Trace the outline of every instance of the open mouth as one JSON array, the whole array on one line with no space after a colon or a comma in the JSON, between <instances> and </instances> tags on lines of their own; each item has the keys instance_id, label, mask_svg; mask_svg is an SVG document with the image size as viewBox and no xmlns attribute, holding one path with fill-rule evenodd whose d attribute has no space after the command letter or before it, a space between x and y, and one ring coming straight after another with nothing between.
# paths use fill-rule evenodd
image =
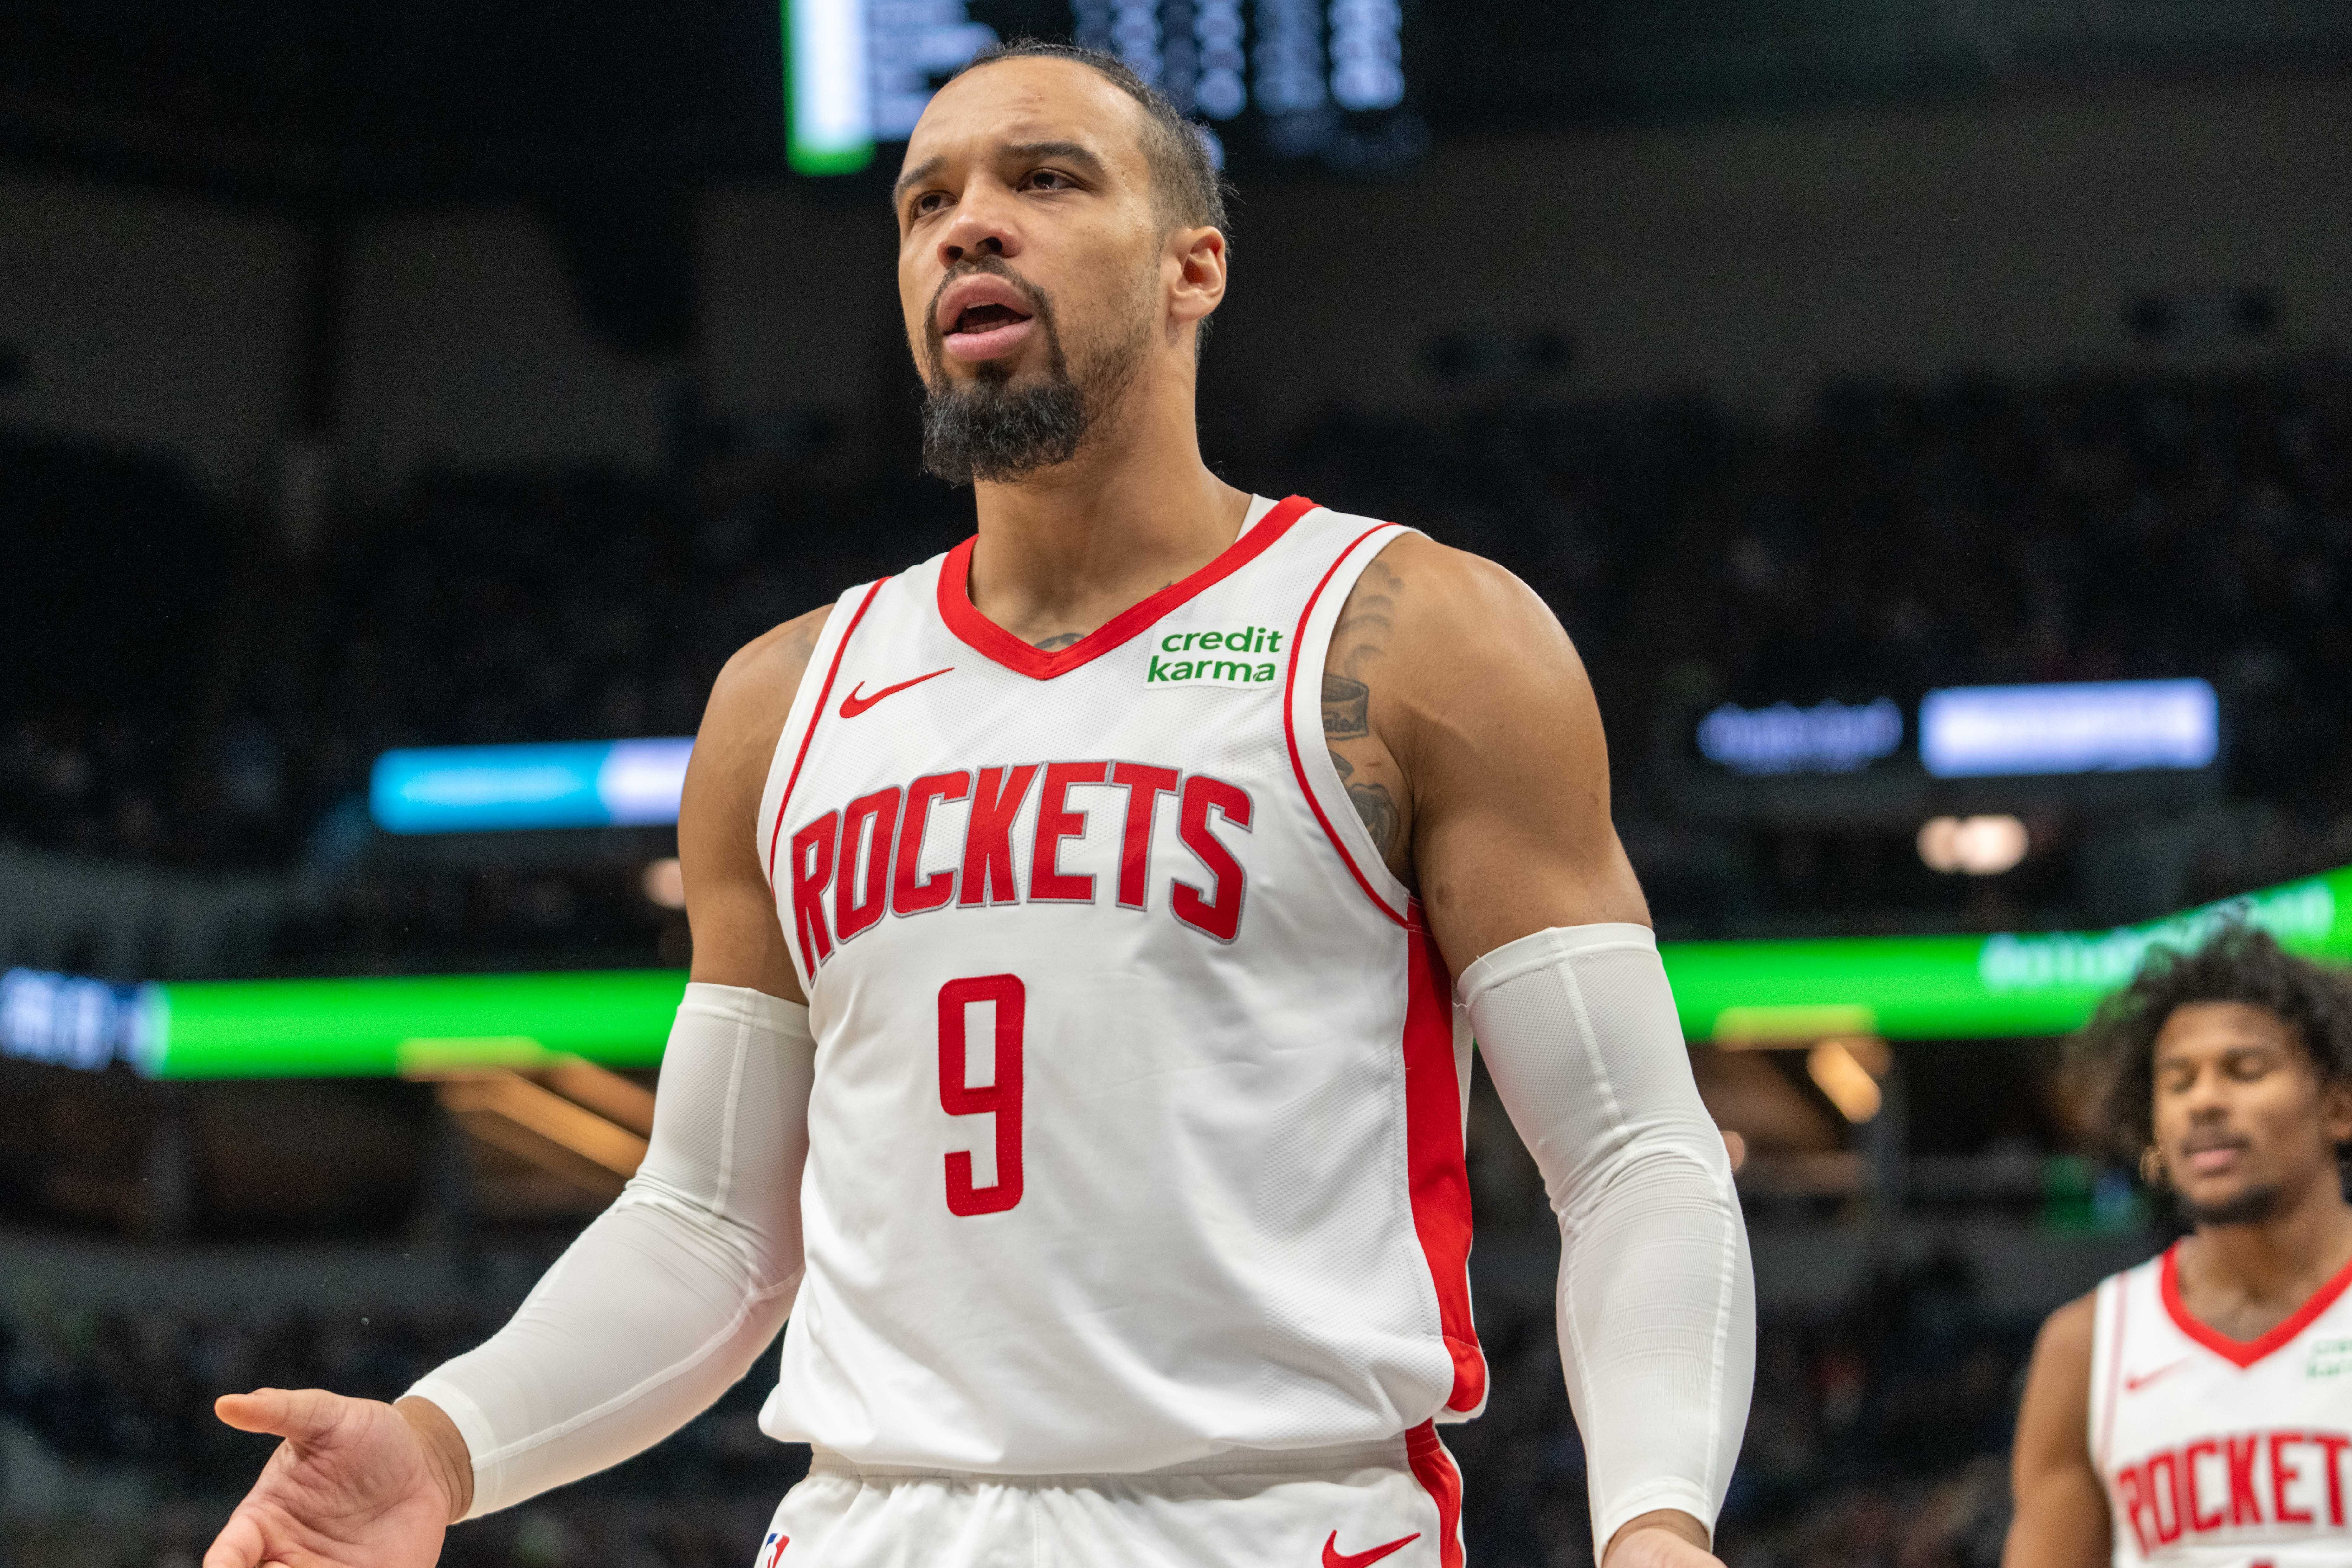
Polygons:
<instances>
[{"instance_id":1,"label":"open mouth","mask_svg":"<svg viewBox=\"0 0 2352 1568\"><path fill-rule=\"evenodd\" d=\"M971 305L960 312L950 330L951 334L984 333L1002 327L1028 321L1030 317L1006 304L989 302Z\"/></svg>"},{"instance_id":2,"label":"open mouth","mask_svg":"<svg viewBox=\"0 0 2352 1568\"><path fill-rule=\"evenodd\" d=\"M1034 318L1015 307L1000 301L982 301L960 310L942 338L942 347L950 357L968 363L993 359L1013 351L1033 331Z\"/></svg>"},{"instance_id":3,"label":"open mouth","mask_svg":"<svg viewBox=\"0 0 2352 1568\"><path fill-rule=\"evenodd\" d=\"M983 274L961 278L945 290L936 308L941 347L950 358L967 363L991 360L1013 351L1036 326L1031 299L1009 279Z\"/></svg>"}]
</instances>

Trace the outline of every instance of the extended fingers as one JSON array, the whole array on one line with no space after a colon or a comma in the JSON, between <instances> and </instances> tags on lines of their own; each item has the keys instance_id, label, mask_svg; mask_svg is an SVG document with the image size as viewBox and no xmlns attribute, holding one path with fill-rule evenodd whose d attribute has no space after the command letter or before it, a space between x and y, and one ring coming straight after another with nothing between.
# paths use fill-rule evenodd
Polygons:
<instances>
[{"instance_id":1,"label":"extended fingers","mask_svg":"<svg viewBox=\"0 0 2352 1568\"><path fill-rule=\"evenodd\" d=\"M258 1568L266 1546L260 1528L249 1512L240 1509L231 1519L203 1558L201 1568Z\"/></svg>"},{"instance_id":2,"label":"extended fingers","mask_svg":"<svg viewBox=\"0 0 2352 1568\"><path fill-rule=\"evenodd\" d=\"M215 1415L226 1424L240 1430L278 1435L300 1443L320 1440L335 1426L343 1399L320 1389L290 1390L262 1388L248 1393L222 1395L215 1402Z\"/></svg>"}]
</instances>

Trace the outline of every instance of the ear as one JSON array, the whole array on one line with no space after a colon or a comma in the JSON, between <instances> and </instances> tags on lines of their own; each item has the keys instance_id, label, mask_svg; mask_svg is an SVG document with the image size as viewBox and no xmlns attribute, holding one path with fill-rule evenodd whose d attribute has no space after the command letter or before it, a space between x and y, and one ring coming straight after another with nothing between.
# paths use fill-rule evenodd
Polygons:
<instances>
[{"instance_id":1,"label":"ear","mask_svg":"<svg viewBox=\"0 0 2352 1568\"><path fill-rule=\"evenodd\" d=\"M2330 1078L2323 1081L2321 1088L2321 1110L2324 1129L2331 1141L2339 1146L2352 1142L2352 1081L2340 1078Z\"/></svg>"},{"instance_id":2,"label":"ear","mask_svg":"<svg viewBox=\"0 0 2352 1568\"><path fill-rule=\"evenodd\" d=\"M1214 226L1176 228L1169 237L1167 255L1173 262L1173 285L1170 303L1171 325L1178 328L1206 319L1218 306L1225 291L1228 259L1225 237Z\"/></svg>"}]
</instances>

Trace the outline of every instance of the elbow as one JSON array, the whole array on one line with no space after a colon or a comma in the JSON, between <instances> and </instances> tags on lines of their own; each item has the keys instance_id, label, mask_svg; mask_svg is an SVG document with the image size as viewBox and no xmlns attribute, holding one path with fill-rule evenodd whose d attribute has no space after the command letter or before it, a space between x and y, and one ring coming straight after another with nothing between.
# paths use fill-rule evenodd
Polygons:
<instances>
[{"instance_id":1,"label":"elbow","mask_svg":"<svg viewBox=\"0 0 2352 1568\"><path fill-rule=\"evenodd\" d=\"M1719 1215L1744 1231L1729 1156L1711 1120L1677 1117L1634 1128L1563 1191L1552 1193L1552 1205L1565 1228L1632 1207L1654 1219L1669 1213L1689 1215Z\"/></svg>"},{"instance_id":2,"label":"elbow","mask_svg":"<svg viewBox=\"0 0 2352 1568\"><path fill-rule=\"evenodd\" d=\"M612 1212L635 1208L657 1216L680 1233L681 1240L709 1257L713 1264L743 1278L748 1292L758 1297L780 1296L787 1304L779 1310L779 1323L803 1272L803 1255L797 1213L737 1215L715 1205L699 1194L642 1170L625 1187Z\"/></svg>"}]
</instances>

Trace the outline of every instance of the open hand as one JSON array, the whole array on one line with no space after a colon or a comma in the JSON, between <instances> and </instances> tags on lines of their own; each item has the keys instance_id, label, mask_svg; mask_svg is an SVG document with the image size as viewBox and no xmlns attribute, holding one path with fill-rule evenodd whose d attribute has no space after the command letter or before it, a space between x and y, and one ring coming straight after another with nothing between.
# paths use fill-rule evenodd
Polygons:
<instances>
[{"instance_id":1,"label":"open hand","mask_svg":"<svg viewBox=\"0 0 2352 1568\"><path fill-rule=\"evenodd\" d=\"M1621 1529L1609 1544L1602 1568L1723 1568L1722 1563L1703 1544L1708 1536L1696 1520L1677 1510L1661 1510L1637 1518Z\"/></svg>"},{"instance_id":2,"label":"open hand","mask_svg":"<svg viewBox=\"0 0 2352 1568\"><path fill-rule=\"evenodd\" d=\"M429 1568L437 1561L446 1524L462 1505L448 1457L437 1452L406 1415L383 1402L348 1398L321 1390L263 1389L216 1400L217 1416L240 1430L278 1434L285 1438L203 1560L203 1568Z\"/></svg>"}]
</instances>

